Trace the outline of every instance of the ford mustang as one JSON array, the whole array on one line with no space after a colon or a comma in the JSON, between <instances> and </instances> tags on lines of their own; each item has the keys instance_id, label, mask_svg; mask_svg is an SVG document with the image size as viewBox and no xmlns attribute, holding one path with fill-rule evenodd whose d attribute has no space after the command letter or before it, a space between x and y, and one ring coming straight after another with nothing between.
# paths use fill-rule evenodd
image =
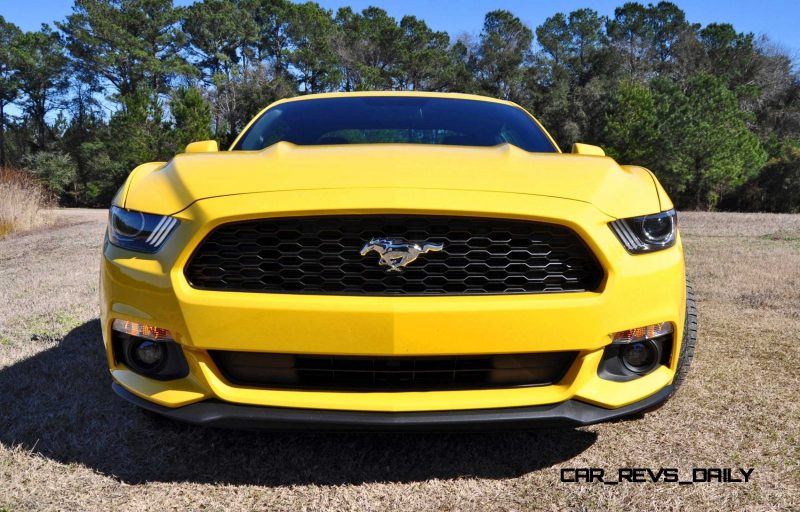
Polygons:
<instances>
[{"instance_id":1,"label":"ford mustang","mask_svg":"<svg viewBox=\"0 0 800 512\"><path fill-rule=\"evenodd\" d=\"M140 407L177 420L218 427L321 430L360 429L474 430L558 425L577 426L644 414L662 404L685 379L695 346L696 316L692 290L686 281L682 246L673 203L654 175L645 168L618 164L598 147L577 143L565 154L535 118L514 103L473 95L405 92L366 92L311 95L277 101L256 116L227 150L221 152L214 141L194 142L170 161L145 163L132 171L111 204L101 266L101 322L115 393Z\"/></svg>"}]
</instances>

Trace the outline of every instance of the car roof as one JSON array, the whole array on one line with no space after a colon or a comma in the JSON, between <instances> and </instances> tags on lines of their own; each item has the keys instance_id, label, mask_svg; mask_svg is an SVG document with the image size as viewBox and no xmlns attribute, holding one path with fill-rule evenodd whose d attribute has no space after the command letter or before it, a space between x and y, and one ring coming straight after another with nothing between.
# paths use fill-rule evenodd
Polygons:
<instances>
[{"instance_id":1,"label":"car roof","mask_svg":"<svg viewBox=\"0 0 800 512\"><path fill-rule=\"evenodd\" d=\"M458 93L430 92L410 91L358 91L354 92L342 92L320 93L310 94L286 98L274 102L270 107L283 103L319 99L357 97L425 97L455 99L461 99L504 104L514 106L519 106L512 102L491 97L472 94Z\"/></svg>"}]
</instances>

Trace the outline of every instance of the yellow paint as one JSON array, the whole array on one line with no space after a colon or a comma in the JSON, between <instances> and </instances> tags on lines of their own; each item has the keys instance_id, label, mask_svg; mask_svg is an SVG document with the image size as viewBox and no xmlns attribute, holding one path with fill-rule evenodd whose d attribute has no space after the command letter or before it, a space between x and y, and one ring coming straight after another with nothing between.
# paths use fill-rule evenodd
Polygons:
<instances>
[{"instance_id":1,"label":"yellow paint","mask_svg":"<svg viewBox=\"0 0 800 512\"><path fill-rule=\"evenodd\" d=\"M112 369L111 374L113 379L139 397L149 400L159 405L174 407L186 405L202 400L210 395L201 387L192 376L167 383L143 377L127 369Z\"/></svg>"},{"instance_id":2,"label":"yellow paint","mask_svg":"<svg viewBox=\"0 0 800 512\"><path fill-rule=\"evenodd\" d=\"M648 169L639 166L621 165L622 168L630 172L639 172L637 173L646 172L650 176L656 189L659 200L661 211L667 211L673 209L674 206L666 191L657 179L654 173Z\"/></svg>"},{"instance_id":3,"label":"yellow paint","mask_svg":"<svg viewBox=\"0 0 800 512\"><path fill-rule=\"evenodd\" d=\"M601 147L587 144L583 143L574 143L572 147L572 154L595 156L605 156L605 152Z\"/></svg>"},{"instance_id":4,"label":"yellow paint","mask_svg":"<svg viewBox=\"0 0 800 512\"><path fill-rule=\"evenodd\" d=\"M643 213L655 213L653 206L658 195L646 169L624 170L611 158L559 153L529 153L509 144L492 147L461 147L437 145L379 144L335 146L297 146L287 142L281 142L260 151L229 151L214 153L185 153L177 155L167 164L148 164L132 173L124 202L126 208L154 213L175 214L199 199L248 193L298 190L375 189L411 188L503 192L565 198L590 203L612 216L619 218ZM468 95L445 95L437 93L390 93L398 95L419 95L476 98ZM277 102L272 106L288 101L308 101L311 95Z\"/></svg>"},{"instance_id":5,"label":"yellow paint","mask_svg":"<svg viewBox=\"0 0 800 512\"><path fill-rule=\"evenodd\" d=\"M219 150L217 141L213 140L205 140L191 143L186 146L185 153L207 153L220 151Z\"/></svg>"},{"instance_id":6,"label":"yellow paint","mask_svg":"<svg viewBox=\"0 0 800 512\"><path fill-rule=\"evenodd\" d=\"M260 152L228 152L177 155L170 163L145 164L132 173L117 204L151 213L174 214L182 222L158 254L139 254L105 244L101 276L101 311L107 348L112 319L139 320L171 330L189 360L189 378L165 382L143 378L108 359L114 379L135 394L172 408L210 397L243 404L346 410L397 411L491 408L547 404L575 398L608 408L622 407L651 395L673 380L674 366L624 384L599 379L596 366L612 332L665 321L674 322L679 339L685 316L684 260L680 238L673 248L649 254L628 255L607 224L616 218L643 215L671 208L671 202L648 170L633 166L621 167L608 157L561 154L531 154L509 145L487 148L461 148L418 145L370 145L301 147L282 142ZM182 271L194 248L215 226L232 221L283 216L392 213L501 217L563 224L575 230L593 251L607 273L598 292L516 295L417 297L375 297L273 294L200 291L188 286ZM577 350L581 355L561 382L553 386L465 391L366 393L249 389L228 384L208 357L207 349L247 350L317 354L394 355L469 354Z\"/></svg>"}]
</instances>

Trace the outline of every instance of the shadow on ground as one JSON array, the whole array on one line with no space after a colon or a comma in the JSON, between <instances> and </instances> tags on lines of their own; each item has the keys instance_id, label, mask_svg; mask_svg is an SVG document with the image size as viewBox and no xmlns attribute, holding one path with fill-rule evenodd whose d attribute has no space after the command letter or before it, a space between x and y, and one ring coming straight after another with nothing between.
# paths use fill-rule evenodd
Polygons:
<instances>
[{"instance_id":1,"label":"shadow on ground","mask_svg":"<svg viewBox=\"0 0 800 512\"><path fill-rule=\"evenodd\" d=\"M570 429L512 433L476 434L329 434L244 432L206 429L180 424L146 414L117 397L111 390L97 319L75 328L56 347L0 370L0 442L18 446L63 463L76 462L129 483L149 481L184 481L206 483L271 485L360 483L367 482L403 482L463 477L502 478L513 477L561 463L582 452L594 443L597 434Z\"/></svg>"}]
</instances>

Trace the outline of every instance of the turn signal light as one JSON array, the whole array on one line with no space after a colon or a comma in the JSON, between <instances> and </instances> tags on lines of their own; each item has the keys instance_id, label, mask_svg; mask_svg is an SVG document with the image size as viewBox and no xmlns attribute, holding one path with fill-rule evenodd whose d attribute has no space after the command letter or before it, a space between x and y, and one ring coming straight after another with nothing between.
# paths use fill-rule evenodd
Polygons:
<instances>
[{"instance_id":1,"label":"turn signal light","mask_svg":"<svg viewBox=\"0 0 800 512\"><path fill-rule=\"evenodd\" d=\"M613 334L613 343L618 344L628 344L660 337L673 332L673 324L669 322L664 322L630 329Z\"/></svg>"},{"instance_id":2,"label":"turn signal light","mask_svg":"<svg viewBox=\"0 0 800 512\"><path fill-rule=\"evenodd\" d=\"M174 341L169 330L162 328L119 319L115 319L112 324L112 330L133 336L147 339L155 341Z\"/></svg>"}]
</instances>

